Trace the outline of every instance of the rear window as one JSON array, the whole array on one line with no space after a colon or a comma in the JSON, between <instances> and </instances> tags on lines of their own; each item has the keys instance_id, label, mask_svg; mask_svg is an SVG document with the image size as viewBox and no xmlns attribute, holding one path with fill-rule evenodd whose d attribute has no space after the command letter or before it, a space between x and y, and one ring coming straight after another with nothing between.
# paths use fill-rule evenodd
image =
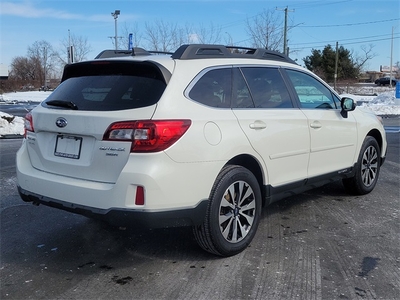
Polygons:
<instances>
[{"instance_id":1,"label":"rear window","mask_svg":"<svg viewBox=\"0 0 400 300\"><path fill-rule=\"evenodd\" d=\"M166 88L166 84L163 75L157 66L148 62L88 62L70 65L65 68L62 82L59 86L41 105L51 108L70 107L80 110L105 111L131 109L149 106L157 103ZM70 105L63 105L68 102Z\"/></svg>"}]
</instances>

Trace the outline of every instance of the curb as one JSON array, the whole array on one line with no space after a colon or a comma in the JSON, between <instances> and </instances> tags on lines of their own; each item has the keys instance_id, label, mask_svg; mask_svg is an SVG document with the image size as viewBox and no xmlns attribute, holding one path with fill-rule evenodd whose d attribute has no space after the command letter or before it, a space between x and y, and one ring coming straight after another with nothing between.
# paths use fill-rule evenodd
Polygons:
<instances>
[{"instance_id":1,"label":"curb","mask_svg":"<svg viewBox=\"0 0 400 300\"><path fill-rule=\"evenodd\" d=\"M384 126L385 132L388 133L400 133L400 126Z\"/></svg>"},{"instance_id":2,"label":"curb","mask_svg":"<svg viewBox=\"0 0 400 300\"><path fill-rule=\"evenodd\" d=\"M7 135L2 135L1 134L0 139L22 139L23 137L23 135L11 134L5 134Z\"/></svg>"}]
</instances>

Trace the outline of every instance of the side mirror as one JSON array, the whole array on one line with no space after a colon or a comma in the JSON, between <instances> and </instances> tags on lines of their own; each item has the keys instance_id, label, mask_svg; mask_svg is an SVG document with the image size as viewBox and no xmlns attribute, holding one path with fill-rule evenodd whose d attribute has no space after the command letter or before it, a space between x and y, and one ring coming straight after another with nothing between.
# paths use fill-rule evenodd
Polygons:
<instances>
[{"instance_id":1,"label":"side mirror","mask_svg":"<svg viewBox=\"0 0 400 300\"><path fill-rule=\"evenodd\" d=\"M354 100L350 98L345 97L341 99L341 114L343 118L347 118L348 116L348 112L351 111L355 110L356 106L356 104Z\"/></svg>"}]
</instances>

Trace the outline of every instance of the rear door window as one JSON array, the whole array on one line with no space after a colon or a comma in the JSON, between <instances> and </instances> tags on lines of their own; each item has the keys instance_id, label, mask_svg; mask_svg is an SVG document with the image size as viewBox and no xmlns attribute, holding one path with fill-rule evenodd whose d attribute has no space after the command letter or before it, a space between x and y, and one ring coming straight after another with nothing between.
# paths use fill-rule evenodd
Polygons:
<instances>
[{"instance_id":1,"label":"rear door window","mask_svg":"<svg viewBox=\"0 0 400 300\"><path fill-rule=\"evenodd\" d=\"M293 106L288 90L282 77L280 72L277 68L261 67L243 67L241 70L250 89L251 95L254 102L255 108L292 108Z\"/></svg>"},{"instance_id":2,"label":"rear door window","mask_svg":"<svg viewBox=\"0 0 400 300\"><path fill-rule=\"evenodd\" d=\"M120 110L137 108L149 106L158 102L166 87L166 83L162 74L158 67L152 63L140 62L93 62L74 64L66 67L64 73L63 79L60 85L41 105L51 108L62 107L61 103L73 103L74 107L79 110L106 111Z\"/></svg>"}]
</instances>

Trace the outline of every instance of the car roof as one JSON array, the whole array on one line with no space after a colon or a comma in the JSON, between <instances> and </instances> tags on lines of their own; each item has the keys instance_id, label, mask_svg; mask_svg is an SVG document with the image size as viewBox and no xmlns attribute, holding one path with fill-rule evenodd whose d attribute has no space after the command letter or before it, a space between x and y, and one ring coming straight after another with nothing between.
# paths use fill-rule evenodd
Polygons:
<instances>
[{"instance_id":1,"label":"car roof","mask_svg":"<svg viewBox=\"0 0 400 300\"><path fill-rule=\"evenodd\" d=\"M153 51L148 51L142 48L136 47L131 50L104 50L96 56L95 60L110 60L145 61L154 62L162 65L172 72L174 67L174 61L196 61L196 65L202 65L208 67L232 64L246 64L251 65L258 64L263 65L267 64L279 66L283 65L298 66L294 61L284 54L279 52L260 48L254 48L208 44L185 44L178 48L175 52Z\"/></svg>"},{"instance_id":2,"label":"car roof","mask_svg":"<svg viewBox=\"0 0 400 300\"><path fill-rule=\"evenodd\" d=\"M164 54L171 55L171 59L179 59L183 60L196 59L202 59L217 58L221 59L228 58L246 58L270 60L285 62L296 64L297 63L288 57L288 56L277 51L269 50L261 48L253 48L232 46L228 46L208 44L186 44L179 47L175 52L153 51L148 51L142 48L137 47L130 50L105 50L98 54L95 59L116 57L135 56L147 56L157 54Z\"/></svg>"}]
</instances>

